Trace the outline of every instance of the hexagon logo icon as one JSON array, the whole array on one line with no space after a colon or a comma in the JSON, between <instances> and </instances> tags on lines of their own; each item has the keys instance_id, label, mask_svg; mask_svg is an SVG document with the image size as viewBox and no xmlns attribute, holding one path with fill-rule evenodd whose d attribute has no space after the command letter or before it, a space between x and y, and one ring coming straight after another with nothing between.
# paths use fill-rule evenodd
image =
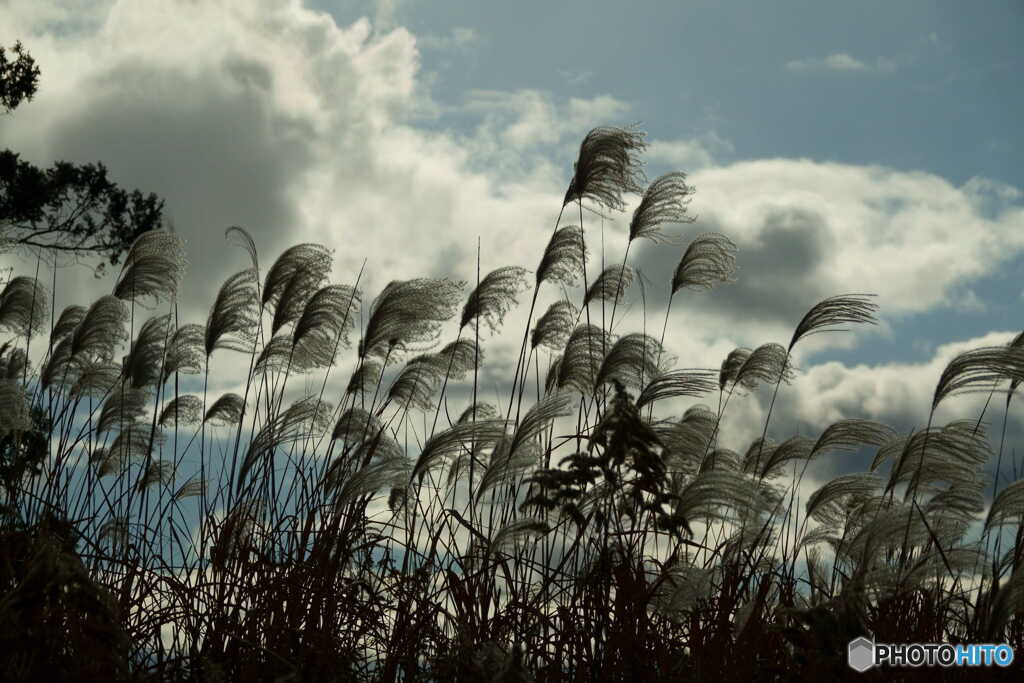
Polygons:
<instances>
[{"instance_id":1,"label":"hexagon logo icon","mask_svg":"<svg viewBox=\"0 0 1024 683\"><path fill-rule=\"evenodd\" d=\"M867 671L875 665L874 656L874 642L864 637L859 637L848 644L848 665L854 670L860 673Z\"/></svg>"}]
</instances>

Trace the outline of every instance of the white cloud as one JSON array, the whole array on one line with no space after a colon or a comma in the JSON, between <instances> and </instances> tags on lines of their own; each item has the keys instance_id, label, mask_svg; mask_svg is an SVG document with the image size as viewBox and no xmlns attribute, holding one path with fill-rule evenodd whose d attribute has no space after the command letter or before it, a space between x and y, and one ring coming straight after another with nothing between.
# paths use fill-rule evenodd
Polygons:
<instances>
[{"instance_id":1,"label":"white cloud","mask_svg":"<svg viewBox=\"0 0 1024 683\"><path fill-rule=\"evenodd\" d=\"M425 35L417 37L417 45L422 48L442 51L455 50L465 50L479 43L480 38L478 33L474 28L457 26L453 28L447 36Z\"/></svg>"},{"instance_id":2,"label":"white cloud","mask_svg":"<svg viewBox=\"0 0 1024 683\"><path fill-rule=\"evenodd\" d=\"M586 70L580 71L564 70L560 69L558 73L569 85L573 86L582 85L590 81L594 75L592 71Z\"/></svg>"},{"instance_id":3,"label":"white cloud","mask_svg":"<svg viewBox=\"0 0 1024 683\"><path fill-rule=\"evenodd\" d=\"M649 164L660 164L676 170L693 171L713 166L720 155L732 152L734 148L730 142L721 138L714 131L704 135L691 138L667 140L651 139L644 155Z\"/></svg>"},{"instance_id":4,"label":"white cloud","mask_svg":"<svg viewBox=\"0 0 1024 683\"><path fill-rule=\"evenodd\" d=\"M795 72L820 72L825 71L855 73L864 73L868 72L889 73L897 70L898 64L896 60L886 57L879 57L872 63L865 62L846 53L834 53L822 58L809 58L793 60L786 63L786 69Z\"/></svg>"},{"instance_id":5,"label":"white cloud","mask_svg":"<svg viewBox=\"0 0 1024 683\"><path fill-rule=\"evenodd\" d=\"M266 265L286 246L302 241L320 241L336 250L335 281L352 282L364 258L369 259L362 286L369 301L389 279L448 274L473 281L478 235L485 271L506 264L535 265L554 223L581 137L593 125L629 123L630 106L612 95L563 99L538 90L471 92L457 114L476 119L458 132L417 127L417 117L434 106L422 81L416 37L404 28L375 33L367 19L345 26L296 2L172 3L148 0L118 3L82 15L78 31L55 31L52 5L17 4L0 10L0 24L13 26L44 68L38 99L6 118L0 141L42 164L57 158L107 162L115 181L163 195L179 229L188 239L192 264L182 312L186 320L203 320L214 290L229 273L246 265L244 253L223 246L223 228L236 223L252 229ZM718 165L731 146L710 133L693 138L652 138L647 161L692 172L696 225L665 230L688 237L705 229L723 232L739 243L739 283L704 293L681 293L675 301L666 341L684 367L716 367L734 346L787 340L795 324L811 305L830 295L854 291L877 291L883 317L953 305L964 288L1024 249L1024 216L1016 189L978 178L958 187L933 174L792 159L769 159ZM808 365L812 392L802 393L792 414L812 422L830 418L829 405L883 412L925 398L941 370L932 363L911 383L903 382L905 368L868 369ZM527 312L521 307L506 320L506 333L488 341L487 399L510 373ZM653 281L646 294L655 314L681 249L635 244L629 256ZM584 215L596 270L603 250L607 263L621 259L628 213L606 219ZM87 303L100 287L77 271L61 271L58 286L67 303ZM618 314L619 332L639 329L644 323L636 287ZM857 344L866 330L826 336L800 344L803 356L822 345ZM762 408L754 400L735 411L737 430ZM544 290L537 311L561 294ZM238 378L227 371L214 381L225 387ZM659 316L645 323L659 333Z\"/></svg>"}]
</instances>

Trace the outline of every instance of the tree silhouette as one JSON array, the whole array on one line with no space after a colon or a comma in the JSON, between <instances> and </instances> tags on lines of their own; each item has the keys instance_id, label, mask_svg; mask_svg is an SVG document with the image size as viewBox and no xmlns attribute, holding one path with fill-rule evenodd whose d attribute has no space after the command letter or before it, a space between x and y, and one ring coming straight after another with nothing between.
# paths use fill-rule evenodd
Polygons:
<instances>
[{"instance_id":1,"label":"tree silhouette","mask_svg":"<svg viewBox=\"0 0 1024 683\"><path fill-rule=\"evenodd\" d=\"M162 225L163 200L152 193L146 195L138 190L126 191L107 178L107 169L102 163L76 164L60 160L46 170L21 159L18 154L8 149L0 152L0 248L23 248L44 250L56 259L61 255L73 259L99 256L114 266L139 235ZM8 115L24 101L30 101L36 93L40 71L35 61L19 42L11 50L16 59L10 60L5 50L0 46L0 105ZM102 261L96 269L99 275L105 265Z\"/></svg>"}]
</instances>

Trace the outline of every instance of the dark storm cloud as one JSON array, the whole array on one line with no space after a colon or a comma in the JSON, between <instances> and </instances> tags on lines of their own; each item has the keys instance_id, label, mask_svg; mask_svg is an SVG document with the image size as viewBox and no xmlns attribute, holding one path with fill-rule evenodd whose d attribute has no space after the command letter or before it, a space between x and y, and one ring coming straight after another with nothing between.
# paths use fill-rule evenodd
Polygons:
<instances>
[{"instance_id":1,"label":"dark storm cloud","mask_svg":"<svg viewBox=\"0 0 1024 683\"><path fill-rule=\"evenodd\" d=\"M263 256L279 252L296 220L295 206L287 194L291 183L310 161L307 146L299 142L307 134L299 123L271 115L262 89L269 84L269 73L259 64L236 59L227 64L228 83L217 73L194 76L142 66L121 66L108 73L96 84L90 103L56 125L50 140L51 148L74 160L103 160L117 181L156 191L166 202L166 214L188 242L189 276L185 304L205 310L229 269L246 267L246 254L224 242L224 229L239 224L252 233Z\"/></svg>"},{"instance_id":2,"label":"dark storm cloud","mask_svg":"<svg viewBox=\"0 0 1024 683\"><path fill-rule=\"evenodd\" d=\"M677 292L675 304L735 321L770 323L794 326L808 309L821 299L836 293L823 290L819 269L829 251L835 247L824 215L797 208L778 208L767 213L753 238L743 238L717 220L713 214L702 215L697 223L686 227L682 246L657 245L644 241L637 251L635 265L648 277L654 280L653 291L648 293L648 301L663 311L673 271L693 237L700 232L720 232L737 242L737 283L716 286L710 293L685 291Z\"/></svg>"}]
</instances>

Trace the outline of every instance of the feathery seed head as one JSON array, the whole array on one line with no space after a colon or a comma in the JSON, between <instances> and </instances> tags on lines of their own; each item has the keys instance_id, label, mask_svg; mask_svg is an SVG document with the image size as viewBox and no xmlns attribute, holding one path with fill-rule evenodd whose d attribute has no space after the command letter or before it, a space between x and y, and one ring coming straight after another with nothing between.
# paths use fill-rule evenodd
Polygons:
<instances>
[{"instance_id":1,"label":"feathery seed head","mask_svg":"<svg viewBox=\"0 0 1024 683\"><path fill-rule=\"evenodd\" d=\"M178 235L162 230L153 230L141 234L131 246L112 294L122 300L136 300L148 297L159 299L161 295L172 297L177 294L185 269L184 243Z\"/></svg>"},{"instance_id":2,"label":"feathery seed head","mask_svg":"<svg viewBox=\"0 0 1024 683\"><path fill-rule=\"evenodd\" d=\"M457 300L465 284L445 279L420 279L393 281L387 285L371 306L361 350L361 357L388 357L389 352L406 349L413 345L426 345L436 342L441 324L454 316L457 309Z\"/></svg>"},{"instance_id":3,"label":"feathery seed head","mask_svg":"<svg viewBox=\"0 0 1024 683\"><path fill-rule=\"evenodd\" d=\"M693 240L684 253L673 275L671 290L672 295L684 288L709 289L718 283L730 283L735 281L737 247L729 238L717 233L702 233Z\"/></svg>"},{"instance_id":4,"label":"feathery seed head","mask_svg":"<svg viewBox=\"0 0 1024 683\"><path fill-rule=\"evenodd\" d=\"M537 286L546 281L552 281L568 287L573 286L582 274L588 255L583 238L583 231L579 226L571 225L557 229L552 235L537 268L535 276Z\"/></svg>"},{"instance_id":5,"label":"feathery seed head","mask_svg":"<svg viewBox=\"0 0 1024 683\"><path fill-rule=\"evenodd\" d=\"M528 287L527 278L528 270L514 265L497 269L488 274L471 293L463 309L460 324L460 330L478 317L484 321L492 332L496 332L506 314L517 301L516 297Z\"/></svg>"},{"instance_id":6,"label":"feathery seed head","mask_svg":"<svg viewBox=\"0 0 1024 683\"><path fill-rule=\"evenodd\" d=\"M608 208L622 210L623 204L621 196L623 192L639 193L644 180L639 154L646 146L643 140L643 133L633 128L598 127L588 132L581 144L577 160L574 165L574 174L564 197L563 204L588 198Z\"/></svg>"},{"instance_id":7,"label":"feathery seed head","mask_svg":"<svg viewBox=\"0 0 1024 683\"><path fill-rule=\"evenodd\" d=\"M15 334L22 336L32 336L44 330L50 311L50 292L40 281L31 277L19 276L11 279L0 293L0 329L6 329Z\"/></svg>"},{"instance_id":8,"label":"feathery seed head","mask_svg":"<svg viewBox=\"0 0 1024 683\"><path fill-rule=\"evenodd\" d=\"M645 238L657 243L666 241L661 232L661 224L668 223L693 222L694 218L686 215L687 208L694 191L692 187L686 184L686 174L681 172L672 172L664 175L653 181L644 193L640 203L634 212L629 227L629 241L639 238Z\"/></svg>"}]
</instances>

